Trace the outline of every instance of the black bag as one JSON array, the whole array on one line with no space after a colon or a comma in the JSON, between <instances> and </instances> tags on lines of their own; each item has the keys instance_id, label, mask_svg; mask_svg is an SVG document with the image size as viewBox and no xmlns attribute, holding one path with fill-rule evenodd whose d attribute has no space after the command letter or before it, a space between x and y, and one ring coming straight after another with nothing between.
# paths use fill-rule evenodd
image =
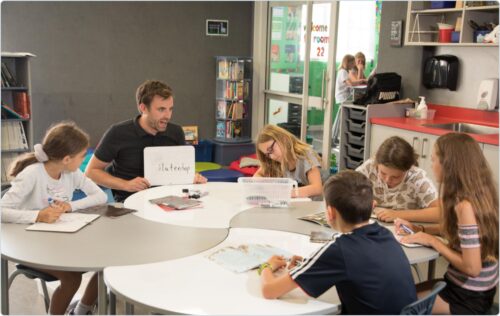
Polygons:
<instances>
[{"instance_id":1,"label":"black bag","mask_svg":"<svg viewBox=\"0 0 500 316\"><path fill-rule=\"evenodd\" d=\"M382 73L376 74L368 80L366 93L359 98L355 99L353 103L359 105L375 104L384 103L395 101L400 99L401 80L401 76L396 73L391 72L387 73Z\"/></svg>"}]
</instances>

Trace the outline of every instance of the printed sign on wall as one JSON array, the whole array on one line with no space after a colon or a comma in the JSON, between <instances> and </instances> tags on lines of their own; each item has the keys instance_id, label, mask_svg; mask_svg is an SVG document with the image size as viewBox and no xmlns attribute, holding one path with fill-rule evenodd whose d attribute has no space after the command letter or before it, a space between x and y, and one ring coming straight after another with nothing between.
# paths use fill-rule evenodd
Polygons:
<instances>
[{"instance_id":1,"label":"printed sign on wall","mask_svg":"<svg viewBox=\"0 0 500 316\"><path fill-rule=\"evenodd\" d=\"M151 185L189 184L193 183L195 172L195 151L193 146L162 146L158 147L148 147L144 149L144 175Z\"/></svg>"}]
</instances>

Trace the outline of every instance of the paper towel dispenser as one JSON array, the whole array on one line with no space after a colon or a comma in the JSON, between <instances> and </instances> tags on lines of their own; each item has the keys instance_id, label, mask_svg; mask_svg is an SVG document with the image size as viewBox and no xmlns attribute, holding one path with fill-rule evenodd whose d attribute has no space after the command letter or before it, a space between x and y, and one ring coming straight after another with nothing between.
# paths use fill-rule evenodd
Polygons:
<instances>
[{"instance_id":1,"label":"paper towel dispenser","mask_svg":"<svg viewBox=\"0 0 500 316\"><path fill-rule=\"evenodd\" d=\"M457 86L459 66L459 62L457 57L452 55L441 55L428 58L425 62L423 72L423 84L427 89L434 88L447 88L450 90L455 91Z\"/></svg>"}]
</instances>

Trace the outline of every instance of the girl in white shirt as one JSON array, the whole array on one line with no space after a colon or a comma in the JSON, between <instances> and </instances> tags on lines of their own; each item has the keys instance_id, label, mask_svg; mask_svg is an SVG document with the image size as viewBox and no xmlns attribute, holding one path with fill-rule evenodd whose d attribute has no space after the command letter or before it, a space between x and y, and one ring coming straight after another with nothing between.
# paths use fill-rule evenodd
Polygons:
<instances>
[{"instance_id":1,"label":"girl in white shirt","mask_svg":"<svg viewBox=\"0 0 500 316\"><path fill-rule=\"evenodd\" d=\"M335 99L336 103L342 103L349 99L349 98L352 93L352 86L360 85L366 83L366 79L355 80L349 77L349 72L356 67L355 61L355 57L349 54L348 54L343 57L342 62L339 69L337 74L336 85L336 90Z\"/></svg>"},{"instance_id":2,"label":"girl in white shirt","mask_svg":"<svg viewBox=\"0 0 500 316\"><path fill-rule=\"evenodd\" d=\"M3 223L28 223L43 222L50 223L54 222L65 212L69 212L103 203L107 200L106 194L80 171L79 167L85 157L89 141L88 135L71 122L65 122L54 125L47 131L42 144L35 144L33 153L26 154L13 163L10 173L14 178L11 183L11 187L1 199L2 212L1 217ZM73 296L80 286L81 280L81 272L74 272L43 269L36 269L54 276L62 283L55 291L52 297L49 314L64 314ZM97 280L95 274L91 280L78 306L73 312L80 314L89 312L97 297ZM88 196L76 201L71 201L74 189L80 189Z\"/></svg>"}]
</instances>

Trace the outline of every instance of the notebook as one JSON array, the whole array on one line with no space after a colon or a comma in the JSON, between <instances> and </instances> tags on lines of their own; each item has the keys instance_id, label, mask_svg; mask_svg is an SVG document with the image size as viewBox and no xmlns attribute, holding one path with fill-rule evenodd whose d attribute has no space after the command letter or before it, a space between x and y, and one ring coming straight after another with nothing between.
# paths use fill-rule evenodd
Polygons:
<instances>
[{"instance_id":1,"label":"notebook","mask_svg":"<svg viewBox=\"0 0 500 316\"><path fill-rule=\"evenodd\" d=\"M75 211L75 213L92 214L96 214L112 218L114 218L127 214L134 212L136 212L136 210L126 208L122 207L117 207L113 205L107 204L100 204L102 205L98 205L91 207Z\"/></svg>"},{"instance_id":2,"label":"notebook","mask_svg":"<svg viewBox=\"0 0 500 316\"><path fill-rule=\"evenodd\" d=\"M149 200L151 203L159 205L159 206L164 205L177 210L183 210L185 209L198 207L201 205L201 201L181 197L172 195L171 195L163 197Z\"/></svg>"},{"instance_id":3,"label":"notebook","mask_svg":"<svg viewBox=\"0 0 500 316\"><path fill-rule=\"evenodd\" d=\"M69 213L63 213L57 221L53 223L36 223L31 225L26 228L26 230L31 231L38 231L61 232L75 232L97 219L101 215L95 214L86 214L74 212Z\"/></svg>"}]
</instances>

